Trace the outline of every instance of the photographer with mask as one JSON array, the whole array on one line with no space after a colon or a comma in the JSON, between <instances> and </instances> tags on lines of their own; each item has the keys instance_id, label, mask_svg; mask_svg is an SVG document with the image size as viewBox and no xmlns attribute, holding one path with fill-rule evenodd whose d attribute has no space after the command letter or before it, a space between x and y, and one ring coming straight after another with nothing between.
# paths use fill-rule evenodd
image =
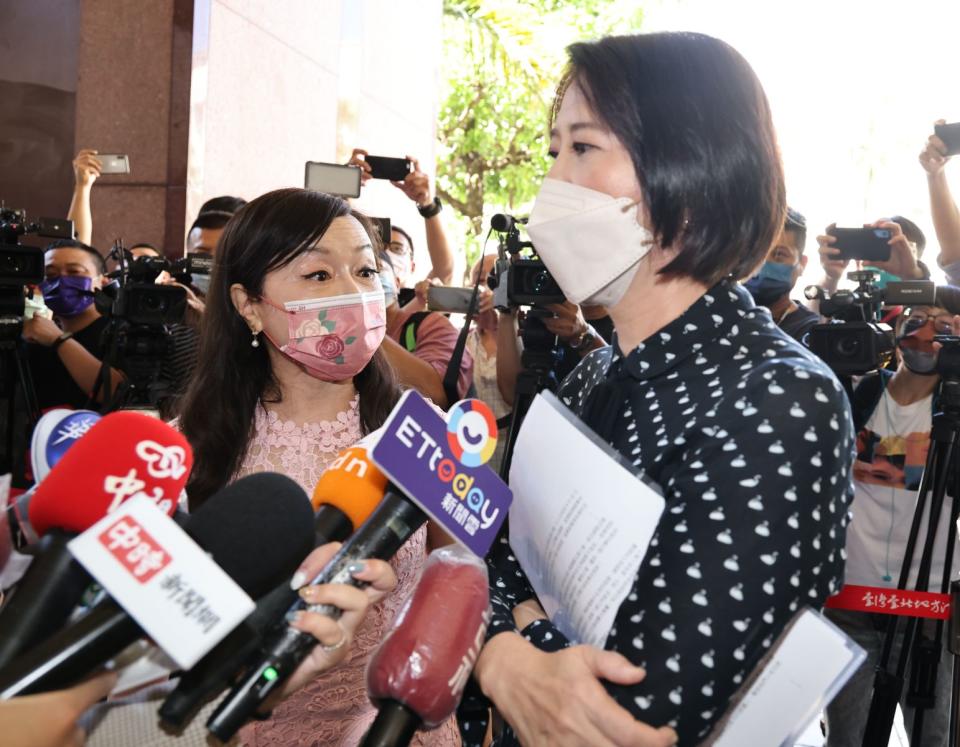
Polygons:
<instances>
[{"instance_id":1,"label":"photographer with mask","mask_svg":"<svg viewBox=\"0 0 960 747\"><path fill-rule=\"evenodd\" d=\"M905 307L896 324L898 363L895 373L882 368L858 381L851 400L857 436L854 475L855 496L852 506L853 518L847 530L845 584L893 589L899 577L930 442L930 432L939 381L934 334L960 334L960 288L938 286L935 306ZM868 658L828 707L828 747L860 747L873 691L875 669L884 640L888 616L843 609L829 609L826 614L868 652ZM934 707L924 718L924 744L935 745L947 744L951 681L948 652L944 652L938 672ZM940 518L930 577L930 591L939 591L950 529L947 510ZM915 710L903 695L901 702L907 733L911 733ZM914 551L910 589L914 582L923 544ZM932 632L933 620L925 620L922 629ZM918 537L925 538L927 521L925 517ZM899 638L893 653L895 662L900 643Z\"/></svg>"},{"instance_id":2,"label":"photographer with mask","mask_svg":"<svg viewBox=\"0 0 960 747\"><path fill-rule=\"evenodd\" d=\"M699 743L722 716L732 696L802 605L819 605L840 586L854 434L848 404L838 381L822 362L784 334L735 281L758 266L783 226L786 210L783 174L766 96L750 65L726 43L697 33L656 33L574 44L551 120L550 149L554 158L526 228L540 256L570 302L605 306L617 330L614 343L587 356L558 392L558 398L635 468L661 487L667 505L603 648L565 645L563 634L539 614L534 593L505 536L490 553L493 619L474 674L508 725L499 743L568 745L691 745ZM478 735L470 725L470 745Z\"/></svg>"},{"instance_id":3,"label":"photographer with mask","mask_svg":"<svg viewBox=\"0 0 960 747\"><path fill-rule=\"evenodd\" d=\"M788 207L786 221L777 239L757 273L743 284L758 305L768 308L776 324L787 334L801 342L808 331L821 321L820 315L789 297L807 265L807 257L804 253L806 238L806 221L803 215Z\"/></svg>"},{"instance_id":4,"label":"photographer with mask","mask_svg":"<svg viewBox=\"0 0 960 747\"><path fill-rule=\"evenodd\" d=\"M96 309L93 303L93 292L103 286L104 260L94 248L77 241L59 240L49 244L45 252L45 279L40 286L45 305L53 312L54 321L37 314L24 322L22 336L28 343L28 359L41 410L61 406L77 409L86 407L97 380L106 351L103 337L109 322ZM120 371L111 368L111 392L123 380ZM101 391L98 396L98 403L109 401L110 393Z\"/></svg>"}]
</instances>

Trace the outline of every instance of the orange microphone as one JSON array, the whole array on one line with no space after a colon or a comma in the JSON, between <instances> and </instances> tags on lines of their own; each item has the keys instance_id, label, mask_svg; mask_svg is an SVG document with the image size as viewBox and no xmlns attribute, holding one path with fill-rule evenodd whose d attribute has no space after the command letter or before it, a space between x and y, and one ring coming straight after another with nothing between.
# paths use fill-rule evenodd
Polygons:
<instances>
[{"instance_id":1,"label":"orange microphone","mask_svg":"<svg viewBox=\"0 0 960 747\"><path fill-rule=\"evenodd\" d=\"M369 459L365 443L361 442L343 451L322 475L315 488L311 500L316 513L315 530L318 544L334 541L344 542L370 515L383 498L388 479Z\"/></svg>"}]
</instances>

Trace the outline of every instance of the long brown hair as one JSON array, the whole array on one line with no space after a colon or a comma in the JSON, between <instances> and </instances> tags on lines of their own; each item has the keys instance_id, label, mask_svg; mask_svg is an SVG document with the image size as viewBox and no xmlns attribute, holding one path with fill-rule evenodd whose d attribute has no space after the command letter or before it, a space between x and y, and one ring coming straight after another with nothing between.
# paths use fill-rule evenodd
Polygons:
<instances>
[{"instance_id":1,"label":"long brown hair","mask_svg":"<svg viewBox=\"0 0 960 747\"><path fill-rule=\"evenodd\" d=\"M218 244L202 326L198 362L192 381L181 403L179 425L194 449L194 467L186 488L192 510L225 485L241 466L253 434L255 410L260 400L279 402L281 394L270 365L267 346L251 347L251 332L231 301L230 286L239 282L254 299L261 295L266 274L284 266L313 246L337 217L352 216L360 221L374 245L379 269L379 238L368 220L341 199L321 193L294 188L272 191L248 203L228 222ZM353 380L359 395L359 414L364 434L380 427L401 394L396 376L380 349Z\"/></svg>"}]
</instances>

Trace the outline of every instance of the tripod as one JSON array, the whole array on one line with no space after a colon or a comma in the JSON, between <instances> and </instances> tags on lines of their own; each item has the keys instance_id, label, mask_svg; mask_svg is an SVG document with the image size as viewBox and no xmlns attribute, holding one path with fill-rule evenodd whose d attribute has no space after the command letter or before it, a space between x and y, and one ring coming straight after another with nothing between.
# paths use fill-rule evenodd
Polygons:
<instances>
[{"instance_id":1,"label":"tripod","mask_svg":"<svg viewBox=\"0 0 960 747\"><path fill-rule=\"evenodd\" d=\"M958 498L958 442L960 438L960 376L945 371L956 352L945 347L941 350L939 366L942 376L939 393L939 411L933 415L930 447L918 495L897 587L900 591L907 588L928 495L932 491L929 516L914 589L926 592L928 587L936 537L949 486L951 493L948 538L940 590L944 594L951 592L950 575L953 559L955 528L960 509ZM922 635L917 617L908 617L895 667L891 670L892 654L900 622L899 616L890 616L874 681L874 690L862 743L864 747L874 747L888 743L898 702L902 693L907 666L912 661L908 701L916 710L909 743L915 747L921 744L925 711L934 706L938 671L944 636L944 620L936 620L933 639ZM959 719L960 697L960 662L955 657L951 709L951 744L960 747ZM954 620L958 613L951 607Z\"/></svg>"},{"instance_id":2,"label":"tripod","mask_svg":"<svg viewBox=\"0 0 960 747\"><path fill-rule=\"evenodd\" d=\"M527 314L521 334L524 346L521 356L521 369L517 376L512 414L499 476L507 483L516 440L524 418L535 396L545 389L556 391L557 383L553 368L557 360L557 337L547 330L543 323L543 318L550 312L537 308L530 308Z\"/></svg>"},{"instance_id":3,"label":"tripod","mask_svg":"<svg viewBox=\"0 0 960 747\"><path fill-rule=\"evenodd\" d=\"M146 325L135 325L113 316L108 331L107 353L104 357L92 396L94 401L100 391L110 392L110 368L121 368L127 377L118 386L103 409L104 414L118 410L158 410L162 401L169 393L169 385L162 377L163 363L171 353L172 343L168 331L163 327L158 328Z\"/></svg>"},{"instance_id":4,"label":"tripod","mask_svg":"<svg viewBox=\"0 0 960 747\"><path fill-rule=\"evenodd\" d=\"M27 432L31 431L40 417L40 410L28 360L25 356L20 337L23 326L23 317L25 305L22 286L9 288L5 287L0 288L0 399L6 400L6 422L4 430L4 450L0 458L0 474L14 473L15 479L22 479L25 462L14 457L17 410L16 406L18 389L22 393L27 416Z\"/></svg>"}]
</instances>

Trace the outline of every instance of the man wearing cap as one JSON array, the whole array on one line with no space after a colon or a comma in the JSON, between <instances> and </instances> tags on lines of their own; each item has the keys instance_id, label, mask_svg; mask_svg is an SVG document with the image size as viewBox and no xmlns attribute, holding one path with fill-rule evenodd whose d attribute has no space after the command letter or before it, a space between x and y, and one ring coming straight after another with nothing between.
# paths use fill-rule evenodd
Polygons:
<instances>
[{"instance_id":1,"label":"man wearing cap","mask_svg":"<svg viewBox=\"0 0 960 747\"><path fill-rule=\"evenodd\" d=\"M807 266L807 258L804 253L806 237L806 222L804 216L789 207L784 226L762 265L754 276L745 282L744 287L751 293L756 304L768 308L774 321L787 334L800 342L810 329L821 321L819 314L790 298L792 290Z\"/></svg>"}]
</instances>

